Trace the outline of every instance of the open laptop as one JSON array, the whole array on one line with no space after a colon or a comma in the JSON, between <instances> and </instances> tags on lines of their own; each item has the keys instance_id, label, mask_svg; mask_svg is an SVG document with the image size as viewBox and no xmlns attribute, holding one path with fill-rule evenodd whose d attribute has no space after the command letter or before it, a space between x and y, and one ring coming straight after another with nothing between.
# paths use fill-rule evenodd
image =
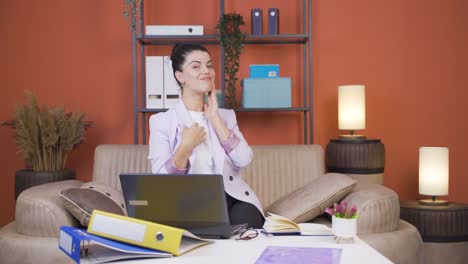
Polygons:
<instances>
[{"instance_id":1,"label":"open laptop","mask_svg":"<svg viewBox=\"0 0 468 264\"><path fill-rule=\"evenodd\" d=\"M119 176L129 216L153 222L186 229L194 234L204 238L229 238L235 233L230 224L222 175L192 174L145 174L123 173Z\"/></svg>"}]
</instances>

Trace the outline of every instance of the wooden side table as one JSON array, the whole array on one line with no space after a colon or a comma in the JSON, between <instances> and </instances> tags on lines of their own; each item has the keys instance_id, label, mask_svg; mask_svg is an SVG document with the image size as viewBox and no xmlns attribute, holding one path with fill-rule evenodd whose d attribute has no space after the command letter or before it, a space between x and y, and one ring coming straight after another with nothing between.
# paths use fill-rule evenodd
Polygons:
<instances>
[{"instance_id":1,"label":"wooden side table","mask_svg":"<svg viewBox=\"0 0 468 264\"><path fill-rule=\"evenodd\" d=\"M446 206L427 206L421 205L416 201L400 201L400 218L414 225L420 233L424 242L429 242L444 243L468 241L468 204L450 203Z\"/></svg>"},{"instance_id":2,"label":"wooden side table","mask_svg":"<svg viewBox=\"0 0 468 264\"><path fill-rule=\"evenodd\" d=\"M346 174L362 182L383 184L385 160L385 147L380 139L357 139L353 140L339 139L331 139L326 148L326 163L327 171Z\"/></svg>"}]
</instances>

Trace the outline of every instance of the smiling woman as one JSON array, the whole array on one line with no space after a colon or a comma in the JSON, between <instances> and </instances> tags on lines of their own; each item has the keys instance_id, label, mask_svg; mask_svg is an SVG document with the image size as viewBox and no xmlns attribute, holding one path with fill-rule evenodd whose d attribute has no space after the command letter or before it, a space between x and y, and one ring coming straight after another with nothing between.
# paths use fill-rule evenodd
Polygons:
<instances>
[{"instance_id":1,"label":"smiling woman","mask_svg":"<svg viewBox=\"0 0 468 264\"><path fill-rule=\"evenodd\" d=\"M209 51L202 45L188 44L174 46L171 57L172 65L175 77L182 90L182 99L172 108L166 112L153 115L150 120L149 159L151 163L153 173L182 174L219 174L223 175L230 220L231 224L240 224L247 223L249 227L259 228L264 224L263 211L259 200L253 191L242 179L240 175L241 169L250 164L252 157L252 151L239 129L234 110L219 109L215 87L215 72ZM205 95L209 96L205 104Z\"/></svg>"}]
</instances>

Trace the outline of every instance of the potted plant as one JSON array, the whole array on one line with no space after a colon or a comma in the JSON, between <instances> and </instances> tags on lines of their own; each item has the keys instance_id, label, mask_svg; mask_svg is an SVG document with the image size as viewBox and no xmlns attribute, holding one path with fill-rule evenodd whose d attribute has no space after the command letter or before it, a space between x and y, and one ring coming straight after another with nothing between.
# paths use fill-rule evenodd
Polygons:
<instances>
[{"instance_id":1,"label":"potted plant","mask_svg":"<svg viewBox=\"0 0 468 264\"><path fill-rule=\"evenodd\" d=\"M352 239L357 233L357 221L358 215L356 207L348 207L347 203L344 201L340 203L335 203L333 208L328 208L324 211L332 216L332 229L335 235L339 239Z\"/></svg>"},{"instance_id":2,"label":"potted plant","mask_svg":"<svg viewBox=\"0 0 468 264\"><path fill-rule=\"evenodd\" d=\"M233 108L237 107L236 92L236 84L238 79L236 76L240 66L240 56L244 46L245 34L240 31L240 26L245 24L243 18L239 13L232 13L224 14L220 19L216 27L220 31L219 40L225 51L225 65L224 69L226 88L226 92L224 96L225 100L225 107L229 108Z\"/></svg>"},{"instance_id":3,"label":"potted plant","mask_svg":"<svg viewBox=\"0 0 468 264\"><path fill-rule=\"evenodd\" d=\"M75 178L75 171L66 168L68 153L84 140L85 131L89 126L91 122L85 121L84 113L66 113L63 108L48 108L44 106L40 109L37 104L35 97L31 93L27 93L28 100L28 104L19 106L15 109L15 118L11 121L5 122L1 125L12 127L16 133L15 137L18 144L19 152L21 152L26 162L27 169L17 171L15 177L15 199L24 190L30 187L41 184L55 181L66 180Z\"/></svg>"}]
</instances>

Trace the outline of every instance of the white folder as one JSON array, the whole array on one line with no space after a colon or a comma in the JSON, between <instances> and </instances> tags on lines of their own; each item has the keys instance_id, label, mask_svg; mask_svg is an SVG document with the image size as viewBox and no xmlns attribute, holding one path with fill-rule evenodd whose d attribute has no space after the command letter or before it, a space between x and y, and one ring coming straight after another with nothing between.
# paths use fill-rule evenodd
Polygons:
<instances>
[{"instance_id":1,"label":"white folder","mask_svg":"<svg viewBox=\"0 0 468 264\"><path fill-rule=\"evenodd\" d=\"M202 25L147 25L146 28L146 32L145 30L146 35L203 35L204 33L204 26Z\"/></svg>"},{"instance_id":2,"label":"white folder","mask_svg":"<svg viewBox=\"0 0 468 264\"><path fill-rule=\"evenodd\" d=\"M172 65L172 61L171 61L169 56L164 56L164 108L170 108L174 106L179 100L181 96L181 92L180 87L176 80L174 76Z\"/></svg>"},{"instance_id":3,"label":"white folder","mask_svg":"<svg viewBox=\"0 0 468 264\"><path fill-rule=\"evenodd\" d=\"M163 60L163 56L147 56L146 59L146 108L151 109L160 108L164 108L164 81L163 66L164 68Z\"/></svg>"}]
</instances>

